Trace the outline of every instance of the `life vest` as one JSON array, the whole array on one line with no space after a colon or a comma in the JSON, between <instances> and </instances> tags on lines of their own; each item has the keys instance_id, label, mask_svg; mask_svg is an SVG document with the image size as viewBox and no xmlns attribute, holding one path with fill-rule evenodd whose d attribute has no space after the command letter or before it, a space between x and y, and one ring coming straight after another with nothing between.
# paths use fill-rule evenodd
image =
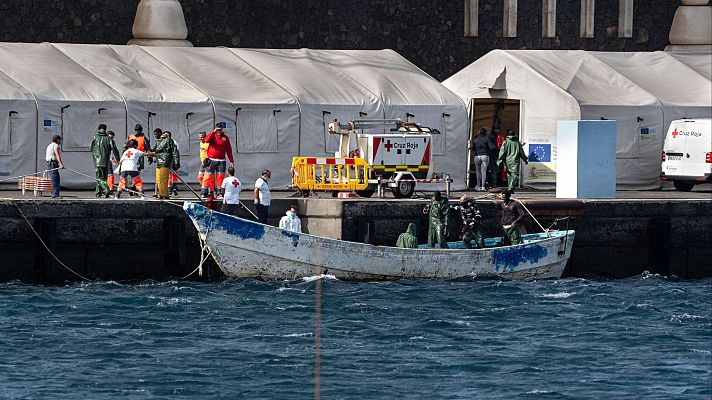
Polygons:
<instances>
[{"instance_id":1,"label":"life vest","mask_svg":"<svg viewBox=\"0 0 712 400\"><path fill-rule=\"evenodd\" d=\"M145 152L145 136L136 136L135 134L131 134L128 139L129 140L133 139L137 141L138 145L136 147L137 149Z\"/></svg>"}]
</instances>

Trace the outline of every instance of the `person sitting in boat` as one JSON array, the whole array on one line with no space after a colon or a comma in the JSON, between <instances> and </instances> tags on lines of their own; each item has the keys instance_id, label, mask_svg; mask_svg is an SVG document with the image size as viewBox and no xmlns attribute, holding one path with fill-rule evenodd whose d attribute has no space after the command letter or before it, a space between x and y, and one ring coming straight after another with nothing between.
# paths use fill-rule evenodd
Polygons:
<instances>
[{"instance_id":1,"label":"person sitting in boat","mask_svg":"<svg viewBox=\"0 0 712 400\"><path fill-rule=\"evenodd\" d=\"M459 200L459 204L454 206L450 206L450 208L460 212L463 224L461 233L463 244L466 249L472 249L471 241L474 239L478 248L484 248L484 229L482 225L482 218L480 210L476 203L476 199L468 199L466 195L462 195Z\"/></svg>"},{"instance_id":2,"label":"person sitting in boat","mask_svg":"<svg viewBox=\"0 0 712 400\"><path fill-rule=\"evenodd\" d=\"M428 215L429 217L428 247L433 249L435 242L439 242L440 248L448 249L447 241L449 213L449 204L447 199L443 198L440 191L436 191L433 196L430 203L423 209L423 213Z\"/></svg>"},{"instance_id":3,"label":"person sitting in boat","mask_svg":"<svg viewBox=\"0 0 712 400\"><path fill-rule=\"evenodd\" d=\"M396 243L396 247L403 248L410 248L414 249L418 248L417 231L415 223L410 223L405 233L400 234L398 238Z\"/></svg>"},{"instance_id":4,"label":"person sitting in boat","mask_svg":"<svg viewBox=\"0 0 712 400\"><path fill-rule=\"evenodd\" d=\"M299 218L296 213L297 211L297 205L291 205L289 210L287 211L285 216L282 217L279 223L279 227L283 229L291 231L300 233L302 232L301 227L301 222Z\"/></svg>"},{"instance_id":5,"label":"person sitting in boat","mask_svg":"<svg viewBox=\"0 0 712 400\"><path fill-rule=\"evenodd\" d=\"M521 243L521 237L520 228L525 215L522 205L516 200L510 198L514 191L511 190L507 190L502 193L503 201L502 203L496 204L496 208L502 210L502 217L501 221L503 230L503 234L502 241L504 245L515 245Z\"/></svg>"}]
</instances>

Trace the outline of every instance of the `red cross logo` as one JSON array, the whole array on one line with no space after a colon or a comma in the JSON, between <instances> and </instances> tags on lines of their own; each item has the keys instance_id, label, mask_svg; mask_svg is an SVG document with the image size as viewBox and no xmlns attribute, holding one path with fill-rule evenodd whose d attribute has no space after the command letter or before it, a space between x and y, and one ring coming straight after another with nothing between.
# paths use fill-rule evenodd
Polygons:
<instances>
[{"instance_id":1,"label":"red cross logo","mask_svg":"<svg viewBox=\"0 0 712 400\"><path fill-rule=\"evenodd\" d=\"M131 158L133 154L131 151L129 151L126 153L126 157L128 158Z\"/></svg>"},{"instance_id":2,"label":"red cross logo","mask_svg":"<svg viewBox=\"0 0 712 400\"><path fill-rule=\"evenodd\" d=\"M385 145L384 143L384 146L389 153L392 147L393 147L393 143L392 145L389 139Z\"/></svg>"},{"instance_id":3,"label":"red cross logo","mask_svg":"<svg viewBox=\"0 0 712 400\"><path fill-rule=\"evenodd\" d=\"M673 138L676 138L677 135L679 135L679 133L676 128L675 129L672 133Z\"/></svg>"},{"instance_id":4,"label":"red cross logo","mask_svg":"<svg viewBox=\"0 0 712 400\"><path fill-rule=\"evenodd\" d=\"M237 187L239 183L237 180L233 180L232 185L234 186L232 187Z\"/></svg>"}]
</instances>

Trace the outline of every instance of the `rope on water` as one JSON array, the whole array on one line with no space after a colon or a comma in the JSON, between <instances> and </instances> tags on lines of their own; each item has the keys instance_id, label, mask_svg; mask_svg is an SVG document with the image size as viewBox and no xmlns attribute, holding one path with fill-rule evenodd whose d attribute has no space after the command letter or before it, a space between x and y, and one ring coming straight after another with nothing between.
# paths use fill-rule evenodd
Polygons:
<instances>
[{"instance_id":1,"label":"rope on water","mask_svg":"<svg viewBox=\"0 0 712 400\"><path fill-rule=\"evenodd\" d=\"M91 280L78 273L69 267L58 258L46 244L43 240L30 222L17 204L15 206L22 217L31 229L37 238L43 246L54 259L62 266L67 270L76 276L86 281L91 281Z\"/></svg>"},{"instance_id":2,"label":"rope on water","mask_svg":"<svg viewBox=\"0 0 712 400\"><path fill-rule=\"evenodd\" d=\"M205 261L207 261L208 257L212 256L212 252L208 246L207 241L208 235L212 227L213 223L213 217L212 219L213 210L209 208L210 221L204 237L205 238L201 237L200 232L198 232L198 238L200 243L201 249L201 258L198 266L191 272L182 278L180 280L185 280L192 275L197 271L199 272L198 276L202 276L203 274L202 268Z\"/></svg>"}]
</instances>

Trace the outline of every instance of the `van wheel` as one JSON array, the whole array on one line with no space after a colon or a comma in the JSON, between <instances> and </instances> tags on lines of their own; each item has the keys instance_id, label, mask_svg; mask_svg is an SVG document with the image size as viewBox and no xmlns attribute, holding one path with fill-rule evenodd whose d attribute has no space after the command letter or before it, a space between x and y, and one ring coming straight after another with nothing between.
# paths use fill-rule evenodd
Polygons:
<instances>
[{"instance_id":1,"label":"van wheel","mask_svg":"<svg viewBox=\"0 0 712 400\"><path fill-rule=\"evenodd\" d=\"M397 181L396 186L392 188L392 192L395 198L410 198L414 194L415 182L409 181Z\"/></svg>"},{"instance_id":2,"label":"van wheel","mask_svg":"<svg viewBox=\"0 0 712 400\"><path fill-rule=\"evenodd\" d=\"M356 190L357 195L364 198L368 198L372 197L375 192L375 189L366 189L362 190Z\"/></svg>"},{"instance_id":3,"label":"van wheel","mask_svg":"<svg viewBox=\"0 0 712 400\"><path fill-rule=\"evenodd\" d=\"M691 183L678 181L674 181L674 185L677 190L680 191L688 192L692 190L695 184Z\"/></svg>"}]
</instances>

